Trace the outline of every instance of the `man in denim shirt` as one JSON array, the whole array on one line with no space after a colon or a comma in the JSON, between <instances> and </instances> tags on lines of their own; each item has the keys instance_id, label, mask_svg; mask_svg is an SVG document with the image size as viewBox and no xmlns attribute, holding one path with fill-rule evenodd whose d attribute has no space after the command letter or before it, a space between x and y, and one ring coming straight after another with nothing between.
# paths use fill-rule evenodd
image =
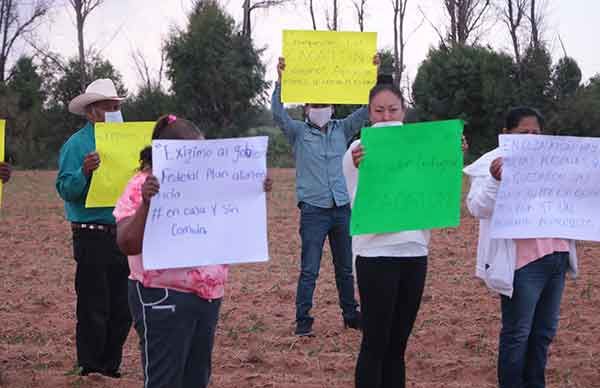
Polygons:
<instances>
[{"instance_id":1,"label":"man in denim shirt","mask_svg":"<svg viewBox=\"0 0 600 388\"><path fill-rule=\"evenodd\" d=\"M283 131L293 148L296 162L296 183L298 206L301 212L300 231L302 245L301 268L296 297L296 336L311 336L313 320L309 313L312 306L313 295L318 275L325 238L329 237L335 271L336 282L345 327L360 329L360 315L354 295L354 280L352 270L352 250L349 229L350 213L349 198L342 170L342 158L349 142L368 120L368 109L363 107L342 120L331 120L333 109L332 105L306 104L305 109L306 121L293 120L287 113L281 101L281 75L285 68L284 58L280 58L278 65L279 78L272 97L272 110L275 122ZM373 61L376 66L379 61L377 55Z\"/></svg>"}]
</instances>

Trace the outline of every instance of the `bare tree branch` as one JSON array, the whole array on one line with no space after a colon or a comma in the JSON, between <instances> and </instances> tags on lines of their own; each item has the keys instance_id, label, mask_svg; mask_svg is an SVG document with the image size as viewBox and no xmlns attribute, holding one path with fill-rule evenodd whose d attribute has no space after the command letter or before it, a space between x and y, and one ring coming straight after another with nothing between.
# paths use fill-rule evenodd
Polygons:
<instances>
[{"instance_id":1,"label":"bare tree branch","mask_svg":"<svg viewBox=\"0 0 600 388\"><path fill-rule=\"evenodd\" d=\"M438 36L440 40L440 45L441 43L442 47L446 48L446 39L440 30L427 16L421 6L418 6L418 8L421 13L423 17L430 25L434 30Z\"/></svg>"},{"instance_id":2,"label":"bare tree branch","mask_svg":"<svg viewBox=\"0 0 600 388\"><path fill-rule=\"evenodd\" d=\"M522 52L522 48L519 33L521 29L523 20L526 14L529 0L503 0L502 6L498 6L498 13L501 19L508 29L510 34L513 48L514 57L517 64L521 64Z\"/></svg>"},{"instance_id":3,"label":"bare tree branch","mask_svg":"<svg viewBox=\"0 0 600 388\"><path fill-rule=\"evenodd\" d=\"M353 0L352 4L353 3L356 13L360 31L363 32L364 30L365 23L366 7L367 0Z\"/></svg>"},{"instance_id":4,"label":"bare tree branch","mask_svg":"<svg viewBox=\"0 0 600 388\"><path fill-rule=\"evenodd\" d=\"M317 30L317 27L316 22L314 9L313 0L309 0L309 2L308 4L312 22L313 26L313 30Z\"/></svg>"},{"instance_id":5,"label":"bare tree branch","mask_svg":"<svg viewBox=\"0 0 600 388\"><path fill-rule=\"evenodd\" d=\"M54 64L57 68L63 71L66 71L66 65L63 61L59 54L51 52L49 48L43 48L39 46L31 39L26 39L28 44L32 47L38 57L39 56L43 61L48 60Z\"/></svg>"},{"instance_id":6,"label":"bare tree branch","mask_svg":"<svg viewBox=\"0 0 600 388\"><path fill-rule=\"evenodd\" d=\"M246 37L251 38L252 32L252 24L251 20L252 12L259 9L267 9L282 6L293 1L294 0L268 0L256 1L248 0L244 0L242 5L243 11L242 34Z\"/></svg>"},{"instance_id":7,"label":"bare tree branch","mask_svg":"<svg viewBox=\"0 0 600 388\"><path fill-rule=\"evenodd\" d=\"M470 38L475 39L479 38L476 33L484 23L485 17L491 6L491 0L443 0L446 12L449 16L448 39L452 45L462 45L467 44Z\"/></svg>"},{"instance_id":8,"label":"bare tree branch","mask_svg":"<svg viewBox=\"0 0 600 388\"><path fill-rule=\"evenodd\" d=\"M404 26L408 0L392 0L392 3L394 15L393 21L394 33L394 81L398 87L400 87L403 72L405 67L404 60L404 55L406 43L404 35Z\"/></svg>"},{"instance_id":9,"label":"bare tree branch","mask_svg":"<svg viewBox=\"0 0 600 388\"><path fill-rule=\"evenodd\" d=\"M78 47L80 70L80 87L82 92L84 91L87 83L87 71L85 54L84 33L85 22L91 13L103 4L104 0L69 0L69 3L72 7L75 13L78 42Z\"/></svg>"},{"instance_id":10,"label":"bare tree branch","mask_svg":"<svg viewBox=\"0 0 600 388\"><path fill-rule=\"evenodd\" d=\"M328 8L326 11L327 28L332 31L337 31L338 29L338 1L336 0L332 0L333 2L333 10L332 8L333 17L330 18L330 14Z\"/></svg>"},{"instance_id":11,"label":"bare tree branch","mask_svg":"<svg viewBox=\"0 0 600 388\"><path fill-rule=\"evenodd\" d=\"M7 62L16 42L20 39L24 39L26 35L34 31L38 26L40 21L46 16L52 5L52 0L37 0L27 5L31 12L28 16L24 17L23 12L25 7L23 3L16 0L0 0L0 84L5 83L6 70Z\"/></svg>"},{"instance_id":12,"label":"bare tree branch","mask_svg":"<svg viewBox=\"0 0 600 388\"><path fill-rule=\"evenodd\" d=\"M547 2L543 0L530 0L530 8L529 13L527 16L531 29L530 31L531 35L531 45L536 49L540 47L542 43L542 32L546 11Z\"/></svg>"}]
</instances>

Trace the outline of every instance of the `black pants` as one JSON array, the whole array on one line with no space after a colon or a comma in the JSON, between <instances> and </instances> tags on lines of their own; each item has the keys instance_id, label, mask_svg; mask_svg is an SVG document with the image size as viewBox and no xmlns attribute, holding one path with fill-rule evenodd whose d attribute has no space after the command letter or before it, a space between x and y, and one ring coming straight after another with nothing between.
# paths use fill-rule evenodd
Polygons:
<instances>
[{"instance_id":1,"label":"black pants","mask_svg":"<svg viewBox=\"0 0 600 388\"><path fill-rule=\"evenodd\" d=\"M405 364L404 357L407 343L419 309L424 288L427 269L427 257L413 258L366 258L358 256L356 262L357 279L363 318L363 337L356 369L356 388L405 388Z\"/></svg>"},{"instance_id":2,"label":"black pants","mask_svg":"<svg viewBox=\"0 0 600 388\"><path fill-rule=\"evenodd\" d=\"M116 235L107 232L95 230L73 230L73 237L74 256L77 263L75 282L75 288L77 295L77 315L76 338L78 366L95 371L118 371L122 358L122 349L128 334L131 324L131 316L128 308L127 293L127 281L129 270L127 259L120 251L116 243Z\"/></svg>"},{"instance_id":3,"label":"black pants","mask_svg":"<svg viewBox=\"0 0 600 388\"><path fill-rule=\"evenodd\" d=\"M190 293L179 292L171 289L145 287L137 281L129 280L129 302L134 322L134 326L139 336L145 388L206 388L209 384L211 373L212 353L221 299L209 301Z\"/></svg>"}]
</instances>

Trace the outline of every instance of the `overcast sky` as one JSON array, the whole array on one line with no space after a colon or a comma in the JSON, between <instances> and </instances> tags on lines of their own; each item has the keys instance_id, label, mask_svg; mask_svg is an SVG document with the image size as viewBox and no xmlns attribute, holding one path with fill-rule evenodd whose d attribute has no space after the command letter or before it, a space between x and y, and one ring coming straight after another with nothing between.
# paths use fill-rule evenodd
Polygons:
<instances>
[{"instance_id":1,"label":"overcast sky","mask_svg":"<svg viewBox=\"0 0 600 388\"><path fill-rule=\"evenodd\" d=\"M122 74L129 90L134 90L139 82L131 56L132 49L140 49L152 65L158 67L161 43L175 25L183 28L193 0L105 0L104 4L90 16L85 32L87 46L91 45L114 64ZM600 16L600 0L545 0L549 3L543 37L547 41L555 61L563 53L558 37L562 38L568 55L575 58L582 69L584 81L600 71L600 44L598 40ZM281 30L286 29L312 29L312 24L304 0L297 0L295 6L255 12L253 37L257 46L267 48L262 58L268 69L267 78L271 80L275 78L274 66L281 51ZM443 25L442 0L410 0L406 31L411 34L406 51L408 76L414 77L420 63L424 60L429 48L436 45L439 40L430 23L424 20L420 8L434 25ZM50 22L41 29L38 39L51 49L66 56L76 55L77 49L76 33L72 11L64 4L58 6L52 13ZM392 9L390 0L369 0L366 30L378 32L378 48L393 48ZM505 27L497 21L483 37L482 42L510 53L510 42ZM351 0L338 0L342 8L340 22L342 30L359 30ZM237 21L241 21L241 0L223 0L221 2ZM324 8L332 0L315 0L317 7L317 21L319 29L326 29Z\"/></svg>"}]
</instances>

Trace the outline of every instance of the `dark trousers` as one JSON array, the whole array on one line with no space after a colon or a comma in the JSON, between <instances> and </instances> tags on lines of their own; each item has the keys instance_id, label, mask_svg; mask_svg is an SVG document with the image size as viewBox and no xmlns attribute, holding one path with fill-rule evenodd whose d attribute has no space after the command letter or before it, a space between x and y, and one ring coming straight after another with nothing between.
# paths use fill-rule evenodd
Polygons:
<instances>
[{"instance_id":1,"label":"dark trousers","mask_svg":"<svg viewBox=\"0 0 600 388\"><path fill-rule=\"evenodd\" d=\"M357 278L361 304L363 331L363 337L356 369L356 388L405 388L405 351L420 305L425 283L427 268L427 257L413 258L366 258L358 256L356 262Z\"/></svg>"},{"instance_id":2,"label":"dark trousers","mask_svg":"<svg viewBox=\"0 0 600 388\"><path fill-rule=\"evenodd\" d=\"M301 250L301 270L298 282L296 298L296 321L313 321L309 313L313 305L313 296L319 272L325 239L328 237L332 253L335 273L335 278L343 317L350 320L357 315L357 303L354 296L354 279L352 269L352 251L351 238L349 233L350 211L349 205L330 208L321 208L304 203L300 203L301 216L300 225L300 232L302 245Z\"/></svg>"},{"instance_id":3,"label":"dark trousers","mask_svg":"<svg viewBox=\"0 0 600 388\"><path fill-rule=\"evenodd\" d=\"M212 353L221 300L208 301L190 293L179 292L171 289L144 287L140 282L129 280L129 302L135 328L139 336L144 374L144 388L206 388L210 382Z\"/></svg>"},{"instance_id":4,"label":"dark trousers","mask_svg":"<svg viewBox=\"0 0 600 388\"><path fill-rule=\"evenodd\" d=\"M77 311L76 340L78 365L91 371L118 371L122 358L122 349L131 326L131 316L128 308L127 297L127 281L129 270L127 259L120 251L116 243L116 235L107 232L95 230L73 230L73 237L74 256L77 263L75 279L75 288L77 295Z\"/></svg>"},{"instance_id":5,"label":"dark trousers","mask_svg":"<svg viewBox=\"0 0 600 388\"><path fill-rule=\"evenodd\" d=\"M504 388L545 388L545 372L549 347L556 333L558 326L562 296L565 285L565 276L569 266L569 254L565 252L556 252L528 264L515 272L513 298L501 295L502 326L499 343L498 369L499 387Z\"/></svg>"}]
</instances>

